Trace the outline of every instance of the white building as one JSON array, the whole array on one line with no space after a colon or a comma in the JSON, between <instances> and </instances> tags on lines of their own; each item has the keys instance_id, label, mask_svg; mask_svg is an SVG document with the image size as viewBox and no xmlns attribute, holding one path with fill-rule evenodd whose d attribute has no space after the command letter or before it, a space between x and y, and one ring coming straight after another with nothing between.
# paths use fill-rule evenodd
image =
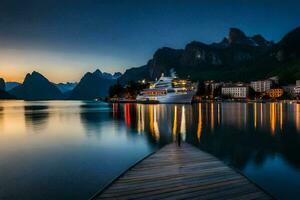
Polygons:
<instances>
[{"instance_id":1,"label":"white building","mask_svg":"<svg viewBox=\"0 0 300 200\"><path fill-rule=\"evenodd\" d=\"M288 85L286 86L282 86L282 87L286 93L294 96L295 94L295 85Z\"/></svg>"},{"instance_id":2,"label":"white building","mask_svg":"<svg viewBox=\"0 0 300 200\"><path fill-rule=\"evenodd\" d=\"M300 80L296 80L296 85L293 85L283 86L284 91L289 94L295 97L300 97Z\"/></svg>"},{"instance_id":3,"label":"white building","mask_svg":"<svg viewBox=\"0 0 300 200\"><path fill-rule=\"evenodd\" d=\"M248 86L240 85L233 85L229 86L226 86L222 87L221 93L223 94L221 95L228 96L234 98L247 98L247 97L249 93L249 88Z\"/></svg>"},{"instance_id":4,"label":"white building","mask_svg":"<svg viewBox=\"0 0 300 200\"><path fill-rule=\"evenodd\" d=\"M250 85L254 90L256 92L265 92L270 89L271 89L272 85L272 80L259 80L257 81L252 81L250 84Z\"/></svg>"},{"instance_id":5,"label":"white building","mask_svg":"<svg viewBox=\"0 0 300 200\"><path fill-rule=\"evenodd\" d=\"M294 95L300 97L300 84L298 87L297 85L294 89Z\"/></svg>"}]
</instances>

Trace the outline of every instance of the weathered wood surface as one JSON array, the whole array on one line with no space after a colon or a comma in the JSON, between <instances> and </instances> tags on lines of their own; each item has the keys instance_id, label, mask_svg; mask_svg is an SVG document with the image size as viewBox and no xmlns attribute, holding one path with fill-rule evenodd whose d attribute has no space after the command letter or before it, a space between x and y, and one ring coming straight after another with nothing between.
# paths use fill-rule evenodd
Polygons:
<instances>
[{"instance_id":1,"label":"weathered wood surface","mask_svg":"<svg viewBox=\"0 0 300 200\"><path fill-rule=\"evenodd\" d=\"M97 195L94 199L248 199L273 199L244 177L214 157L184 142L180 148L173 144L168 145L164 147L139 163L129 170L104 190Z\"/></svg>"}]
</instances>

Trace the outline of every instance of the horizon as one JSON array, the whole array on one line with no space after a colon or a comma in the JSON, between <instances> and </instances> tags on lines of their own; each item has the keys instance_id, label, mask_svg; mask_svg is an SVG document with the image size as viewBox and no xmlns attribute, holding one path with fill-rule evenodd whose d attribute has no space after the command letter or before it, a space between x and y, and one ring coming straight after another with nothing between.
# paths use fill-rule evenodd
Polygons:
<instances>
[{"instance_id":1,"label":"horizon","mask_svg":"<svg viewBox=\"0 0 300 200\"><path fill-rule=\"evenodd\" d=\"M1 45L0 50L0 77L4 78L6 82L22 82L27 73L34 71L41 73L54 83L67 82L78 82L87 71L92 72L99 68L102 72L112 73L117 72L124 73L126 69L142 66L151 58L156 50L161 47L182 48L191 41L200 41L206 43L219 42L228 35L229 28L234 27L241 29L248 37L259 33L268 40L277 42L287 33L299 26L300 17L298 13L299 2L291 1L286 1L284 5L277 1L266 0L249 2L245 1L238 2L233 0L212 2L206 1L170 1L159 2L133 1L122 2L117 0L96 2L92 1L74 3L67 1L59 3L48 1L41 3L33 0L28 2L4 1L0 13L0 25L2 29L0 36Z\"/></svg>"},{"instance_id":2,"label":"horizon","mask_svg":"<svg viewBox=\"0 0 300 200\"><path fill-rule=\"evenodd\" d=\"M300 0L81 0L0 0L0 199L71 200L94 199L213 199L278 199L293 200L300 195L300 46Z\"/></svg>"}]
</instances>

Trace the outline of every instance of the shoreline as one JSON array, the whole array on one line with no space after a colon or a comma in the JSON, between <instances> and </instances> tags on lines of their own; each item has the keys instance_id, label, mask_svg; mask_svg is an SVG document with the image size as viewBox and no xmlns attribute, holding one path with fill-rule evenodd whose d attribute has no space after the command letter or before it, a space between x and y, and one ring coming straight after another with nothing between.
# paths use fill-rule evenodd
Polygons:
<instances>
[{"instance_id":1,"label":"shoreline","mask_svg":"<svg viewBox=\"0 0 300 200\"><path fill-rule=\"evenodd\" d=\"M244 103L282 103L300 103L300 101L298 100L246 100L236 99L234 100L209 100L193 101L189 103L175 102L166 103L162 103L154 101L143 101L143 102L135 100L125 100L115 101L117 100L111 101L105 101L103 102L112 103L120 103L120 104L125 103L129 103L148 104L188 104L207 103L221 103L225 102L225 103L229 102Z\"/></svg>"},{"instance_id":2,"label":"shoreline","mask_svg":"<svg viewBox=\"0 0 300 200\"><path fill-rule=\"evenodd\" d=\"M43 99L35 100L13 99L0 99L0 101L22 101L29 102L48 101L90 101L99 102L112 103L116 103L120 104L127 103L147 104L188 104L207 103L226 103L230 102L243 103L281 103L295 103L300 104L300 100L287 100L289 99L281 100L236 100L209 100L193 101L189 103L178 102L162 103L161 103L157 101L147 101L127 100L115 100L113 101L107 100L89 99L91 100L85 99L81 99L83 100L77 99L56 99L48 100L50 99L41 100Z\"/></svg>"}]
</instances>

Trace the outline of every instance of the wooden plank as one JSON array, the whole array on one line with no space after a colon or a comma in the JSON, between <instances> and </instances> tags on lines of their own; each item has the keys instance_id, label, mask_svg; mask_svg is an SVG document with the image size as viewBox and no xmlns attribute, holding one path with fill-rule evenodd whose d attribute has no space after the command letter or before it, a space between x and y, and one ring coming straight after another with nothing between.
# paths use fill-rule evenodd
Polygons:
<instances>
[{"instance_id":1,"label":"wooden plank","mask_svg":"<svg viewBox=\"0 0 300 200\"><path fill-rule=\"evenodd\" d=\"M91 199L216 199L273 199L267 194L243 176L235 171L213 156L198 149L189 144L183 143L181 147L178 147L174 144L167 145L154 154L137 164L116 180L108 187Z\"/></svg>"}]
</instances>

